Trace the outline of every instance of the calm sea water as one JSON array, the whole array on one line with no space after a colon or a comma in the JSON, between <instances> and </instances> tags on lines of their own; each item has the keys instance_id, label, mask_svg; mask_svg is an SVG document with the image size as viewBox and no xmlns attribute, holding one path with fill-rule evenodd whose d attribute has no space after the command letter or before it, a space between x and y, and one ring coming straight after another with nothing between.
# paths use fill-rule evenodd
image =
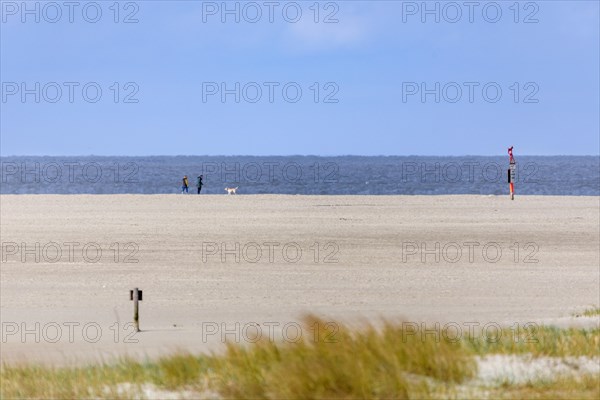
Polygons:
<instances>
[{"instance_id":1,"label":"calm sea water","mask_svg":"<svg viewBox=\"0 0 600 400\"><path fill-rule=\"evenodd\" d=\"M262 157L240 156L164 156L142 157L0 157L1 175L0 194L103 194L132 193L143 194L180 193L183 175L188 175L190 193L196 193L196 176L204 175L202 194L226 194L224 187L238 187L238 194L331 194L383 195L404 194L436 195L449 194L490 194L499 195L508 193L507 173L509 157L490 157L472 156L458 157L388 156L365 157L357 156L329 157L303 156L272 156ZM600 195L600 156L517 156L517 170L515 186L517 194L556 195Z\"/></svg>"}]
</instances>

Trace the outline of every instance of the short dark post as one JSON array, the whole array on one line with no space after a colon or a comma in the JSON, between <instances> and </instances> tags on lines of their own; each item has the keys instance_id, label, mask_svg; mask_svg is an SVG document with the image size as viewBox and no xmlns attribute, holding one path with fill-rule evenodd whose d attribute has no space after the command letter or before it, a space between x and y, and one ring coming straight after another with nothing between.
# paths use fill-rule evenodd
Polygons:
<instances>
[{"instance_id":1,"label":"short dark post","mask_svg":"<svg viewBox=\"0 0 600 400\"><path fill-rule=\"evenodd\" d=\"M137 333L140 331L139 326L139 306L138 301L142 301L142 291L137 288L133 289L135 290L130 290L130 300L133 300L134 304L134 325Z\"/></svg>"}]
</instances>

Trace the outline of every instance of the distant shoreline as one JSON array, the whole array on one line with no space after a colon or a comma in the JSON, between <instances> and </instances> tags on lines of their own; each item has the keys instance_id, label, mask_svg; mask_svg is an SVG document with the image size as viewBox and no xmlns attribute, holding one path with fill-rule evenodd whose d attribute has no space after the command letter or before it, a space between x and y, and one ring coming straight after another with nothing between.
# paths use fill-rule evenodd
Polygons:
<instances>
[{"instance_id":1,"label":"distant shoreline","mask_svg":"<svg viewBox=\"0 0 600 400\"><path fill-rule=\"evenodd\" d=\"M338 195L500 195L508 193L509 154L502 156L216 156L160 156L142 157L138 156L118 157L92 156L76 157L5 157L0 160L0 193L7 194L69 194L73 193L106 194L168 194L182 192L182 178L187 175L189 192L196 193L197 177L203 175L202 194L225 194L224 187L239 187L238 194ZM513 180L516 195L593 195L600 195L600 156L527 156L517 154Z\"/></svg>"},{"instance_id":2,"label":"distant shoreline","mask_svg":"<svg viewBox=\"0 0 600 400\"><path fill-rule=\"evenodd\" d=\"M456 198L461 197L500 198L505 197L509 200L509 194L424 194L282 194L272 193L268 194L262 193L257 194L253 193L249 194L239 193L235 195L219 194L200 194L192 193L190 188L190 193L183 196L198 197L210 197L210 198L223 196L230 197L242 196L245 197L263 197L267 198L274 197L285 197L294 198L298 197L315 198L322 198L331 197L340 198L344 197L353 198L374 197L405 198L426 198L449 197ZM0 197L9 196L71 196L101 196L128 197L132 196L151 197L169 196L178 197L183 195L180 193L21 193L0 193ZM555 197L562 198L566 197L581 198L593 198L600 197L600 195L558 195L518 194L514 196L517 202L519 197L532 199L535 198L551 198Z\"/></svg>"},{"instance_id":3,"label":"distant shoreline","mask_svg":"<svg viewBox=\"0 0 600 400\"><path fill-rule=\"evenodd\" d=\"M447 158L451 157L456 158L479 157L506 157L506 154L500 154L484 155L476 154L454 155L354 155L350 154L346 155L286 155L246 155L242 154L236 155L195 155L191 154L169 155L0 155L0 159L5 158L177 158L181 157L186 158L193 157L216 158L236 158L240 157L247 158L287 158L291 157L318 158L412 158L417 157L438 158ZM544 155L528 154L520 154L518 157L600 157L600 154L586 154L582 155L572 154L548 154Z\"/></svg>"}]
</instances>

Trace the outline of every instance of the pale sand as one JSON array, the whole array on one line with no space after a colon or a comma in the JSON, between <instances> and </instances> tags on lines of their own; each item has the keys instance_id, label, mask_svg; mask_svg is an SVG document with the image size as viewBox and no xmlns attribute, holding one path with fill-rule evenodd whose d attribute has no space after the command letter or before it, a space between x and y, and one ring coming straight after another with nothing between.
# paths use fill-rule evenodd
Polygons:
<instances>
[{"instance_id":1,"label":"pale sand","mask_svg":"<svg viewBox=\"0 0 600 400\"><path fill-rule=\"evenodd\" d=\"M561 197L519 196L512 202L505 196L369 196L191 195L0 195L3 260L1 270L2 361L36 360L62 363L112 357L125 354L154 356L175 350L206 351L220 348L221 335L203 336L209 328L225 323L234 330L237 321L241 329L249 321L261 325L267 337L268 322L291 323L307 311L346 321L386 317L415 322L455 322L467 329L465 322L496 323L507 326L525 322L575 324L597 319L573 318L572 314L600 303L599 253L600 197ZM35 243L96 242L104 248L99 263L85 263L79 246L71 263L65 245L61 262L35 262L33 254L24 262L7 250L6 242L26 243L32 249ZM242 259L238 264L230 254L226 263L215 255L202 262L202 242L225 242L231 249L235 244L280 242L270 263L266 246L260 262L253 264ZM459 262L435 261L431 254L423 264L417 254L402 261L402 242L427 242L429 248L454 242L464 247ZM112 326L123 328L133 315L128 291L136 286L144 290L140 311L142 332L136 335L137 344L123 343L126 330L115 340ZM114 262L110 244L138 243L137 263L122 263L127 251L121 251L119 264ZM282 244L296 242L304 251L298 263L287 263L280 252ZM499 262L487 262L482 256L482 246L489 242L498 243L503 253ZM327 242L338 245L337 263L322 263ZM25 336L8 334L15 326L36 331L35 322L39 322L39 345L33 332ZM523 262L534 247L524 250L525 243L537 244L536 263ZM470 263L465 242L480 242ZM510 246L515 241L522 247L516 263ZM98 343L89 343L95 336L95 325L103 328ZM315 263L312 244L320 244L319 263ZM73 344L69 339L68 322L81 324L73 327ZM82 326L89 322L88 329L88 341L84 340ZM62 336L55 341L58 326Z\"/></svg>"}]
</instances>

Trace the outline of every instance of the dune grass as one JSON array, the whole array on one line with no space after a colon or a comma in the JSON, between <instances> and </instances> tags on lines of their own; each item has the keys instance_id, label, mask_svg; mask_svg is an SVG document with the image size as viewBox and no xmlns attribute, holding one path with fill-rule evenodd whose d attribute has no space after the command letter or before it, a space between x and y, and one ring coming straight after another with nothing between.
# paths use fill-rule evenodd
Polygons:
<instances>
[{"instance_id":1,"label":"dune grass","mask_svg":"<svg viewBox=\"0 0 600 400\"><path fill-rule=\"evenodd\" d=\"M56 368L32 365L3 365L0 371L0 398L143 398L147 387L174 393L193 393L195 397L250 398L273 399L399 399L460 397L465 387L475 390L474 397L503 398L568 398L569 394L577 393L577 398L599 398L600 392L597 383L600 376L560 377L553 381L485 388L471 387L477 372L476 356L488 354L529 354L554 357L578 356L599 357L600 330L561 329L550 327L539 327L535 333L505 329L497 342L464 337L457 341L440 340L417 329L408 330L404 324L384 321L376 327L367 324L356 330L338 323L334 341L328 335L328 322L313 316L307 316L302 322L307 329L318 327L319 334L294 343L271 342L265 339L249 345L227 344L224 353L197 356L181 353L155 360L139 361L122 359L114 363L80 367Z\"/></svg>"},{"instance_id":2,"label":"dune grass","mask_svg":"<svg viewBox=\"0 0 600 400\"><path fill-rule=\"evenodd\" d=\"M1 384L0 389L0 399L41 398L72 399L85 398L104 398L127 399L139 396L141 384L150 384L162 389L175 391L187 387L200 391L205 390L206 386L200 378L208 372L208 356L194 356L187 354L176 354L171 356L162 358L156 361L140 362L125 358L111 364L106 364L73 368L56 368L37 366L3 366L0 375Z\"/></svg>"},{"instance_id":3,"label":"dune grass","mask_svg":"<svg viewBox=\"0 0 600 400\"><path fill-rule=\"evenodd\" d=\"M583 311L582 315L586 317L589 317L600 316L600 307L591 307L593 308L589 308Z\"/></svg>"},{"instance_id":4,"label":"dune grass","mask_svg":"<svg viewBox=\"0 0 600 400\"><path fill-rule=\"evenodd\" d=\"M122 398L115 390L118 383L143 378L134 371L138 371L140 366L130 361L123 360L113 365L92 366L79 368L53 368L38 366L2 366L0 396L4 399L39 398L75 398L106 397ZM141 372L146 375L146 371Z\"/></svg>"},{"instance_id":5,"label":"dune grass","mask_svg":"<svg viewBox=\"0 0 600 400\"><path fill-rule=\"evenodd\" d=\"M406 399L416 396L428 396L427 378L444 383L459 383L474 376L476 369L475 361L461 344L444 341L422 341L419 335L407 335L401 325L386 323L379 329L369 326L358 332L353 332L347 327L339 324L335 343L331 343L321 337L316 340L284 344L262 341L253 346L245 347L229 345L223 357L216 359L215 367L219 392L231 398L290 398L299 399L322 398L393 398ZM305 321L306 326L321 325L325 331L325 322L315 317L307 317Z\"/></svg>"},{"instance_id":6,"label":"dune grass","mask_svg":"<svg viewBox=\"0 0 600 400\"><path fill-rule=\"evenodd\" d=\"M503 385L500 387L491 389L488 393L487 398L494 399L529 399L534 400L538 399L551 400L597 400L600 396L600 377L591 375L583 375L579 377L559 377L550 381L538 381L525 384L515 385Z\"/></svg>"},{"instance_id":7,"label":"dune grass","mask_svg":"<svg viewBox=\"0 0 600 400\"><path fill-rule=\"evenodd\" d=\"M483 341L480 337L475 340L464 340L463 343L478 355L491 354L531 354L535 356L566 357L571 356L585 356L596 357L600 356L600 328L586 329L571 328L563 329L551 326L541 326L533 325L526 329L512 330L504 327L500 333Z\"/></svg>"}]
</instances>

